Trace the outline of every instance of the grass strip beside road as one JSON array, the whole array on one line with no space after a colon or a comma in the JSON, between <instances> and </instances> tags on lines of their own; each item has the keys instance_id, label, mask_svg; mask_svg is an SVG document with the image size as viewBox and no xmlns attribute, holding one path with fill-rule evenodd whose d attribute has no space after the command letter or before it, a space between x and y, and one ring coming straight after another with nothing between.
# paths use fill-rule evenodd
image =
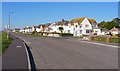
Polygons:
<instances>
[{"instance_id":1,"label":"grass strip beside road","mask_svg":"<svg viewBox=\"0 0 120 71\"><path fill-rule=\"evenodd\" d=\"M0 52L4 53L9 46L11 44L12 40L11 38L7 39L7 33L5 32L0 32L0 41L1 39L0 44Z\"/></svg>"}]
</instances>

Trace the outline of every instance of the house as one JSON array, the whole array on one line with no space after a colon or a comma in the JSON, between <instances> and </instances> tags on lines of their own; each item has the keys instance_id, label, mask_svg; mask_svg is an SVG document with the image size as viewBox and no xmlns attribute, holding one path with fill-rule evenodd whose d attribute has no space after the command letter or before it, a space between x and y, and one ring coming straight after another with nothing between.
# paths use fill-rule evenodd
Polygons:
<instances>
[{"instance_id":1,"label":"house","mask_svg":"<svg viewBox=\"0 0 120 71\"><path fill-rule=\"evenodd\" d=\"M76 36L87 35L91 35L95 33L98 35L99 35L101 31L100 30L97 25L97 22L95 20L91 19L89 19L85 17L86 18L78 18L79 21L75 22L74 25L74 31L73 35Z\"/></svg>"},{"instance_id":2,"label":"house","mask_svg":"<svg viewBox=\"0 0 120 71\"><path fill-rule=\"evenodd\" d=\"M22 28L24 29L20 31L23 31L25 33L32 33L32 27L26 26L28 27Z\"/></svg>"},{"instance_id":3,"label":"house","mask_svg":"<svg viewBox=\"0 0 120 71\"><path fill-rule=\"evenodd\" d=\"M105 28L101 28L101 35L106 35L110 33L110 31L109 30Z\"/></svg>"},{"instance_id":4,"label":"house","mask_svg":"<svg viewBox=\"0 0 120 71\"><path fill-rule=\"evenodd\" d=\"M33 31L40 32L40 27L38 26L32 26L32 33Z\"/></svg>"},{"instance_id":5,"label":"house","mask_svg":"<svg viewBox=\"0 0 120 71\"><path fill-rule=\"evenodd\" d=\"M20 32L20 28L16 28L12 31L15 32Z\"/></svg>"},{"instance_id":6,"label":"house","mask_svg":"<svg viewBox=\"0 0 120 71\"><path fill-rule=\"evenodd\" d=\"M25 31L23 27L22 29L20 29L21 34L22 33L25 33Z\"/></svg>"},{"instance_id":7,"label":"house","mask_svg":"<svg viewBox=\"0 0 120 71\"><path fill-rule=\"evenodd\" d=\"M67 26L68 28L68 23L70 22L67 21L62 19L62 21L60 21L53 23L49 26L50 30L50 32L63 33L67 33L68 32L67 28L68 30Z\"/></svg>"},{"instance_id":8,"label":"house","mask_svg":"<svg viewBox=\"0 0 120 71\"><path fill-rule=\"evenodd\" d=\"M67 26L66 27L66 33L68 33L73 34L74 30L74 25L73 24L69 22Z\"/></svg>"},{"instance_id":9,"label":"house","mask_svg":"<svg viewBox=\"0 0 120 71\"><path fill-rule=\"evenodd\" d=\"M51 23L46 23L48 24L42 25L44 32L45 32L49 33L50 31L50 29Z\"/></svg>"},{"instance_id":10,"label":"house","mask_svg":"<svg viewBox=\"0 0 120 71\"><path fill-rule=\"evenodd\" d=\"M120 33L120 30L119 29L114 27L114 28L111 29L110 32L112 35L115 35Z\"/></svg>"},{"instance_id":11,"label":"house","mask_svg":"<svg viewBox=\"0 0 120 71\"><path fill-rule=\"evenodd\" d=\"M32 33L33 31L40 32L48 32L49 28L48 30L50 24L41 24L37 26L33 26L32 29Z\"/></svg>"}]
</instances>

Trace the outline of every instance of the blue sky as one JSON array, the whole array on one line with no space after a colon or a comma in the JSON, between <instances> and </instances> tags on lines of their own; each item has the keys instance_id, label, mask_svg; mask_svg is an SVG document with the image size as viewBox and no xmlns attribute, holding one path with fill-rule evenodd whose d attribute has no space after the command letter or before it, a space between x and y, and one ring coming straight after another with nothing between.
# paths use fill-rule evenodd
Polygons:
<instances>
[{"instance_id":1,"label":"blue sky","mask_svg":"<svg viewBox=\"0 0 120 71\"><path fill-rule=\"evenodd\" d=\"M2 5L2 17L3 29L5 24L8 24L8 16L9 12L13 11L15 13L11 14L11 27L14 28L18 27L21 28L27 26L40 25L38 24L53 22L61 20L61 19L70 20L74 18L82 17L86 17L95 19L97 22L101 22L102 20L109 21L113 19L114 18L118 17L118 3L116 2L3 2Z\"/></svg>"}]
</instances>

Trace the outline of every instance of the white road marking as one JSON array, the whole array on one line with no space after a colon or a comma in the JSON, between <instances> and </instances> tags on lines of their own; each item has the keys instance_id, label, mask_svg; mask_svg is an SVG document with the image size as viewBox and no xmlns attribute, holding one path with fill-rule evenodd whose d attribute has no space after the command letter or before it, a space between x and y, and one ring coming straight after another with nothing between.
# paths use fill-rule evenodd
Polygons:
<instances>
[{"instance_id":1,"label":"white road marking","mask_svg":"<svg viewBox=\"0 0 120 71\"><path fill-rule=\"evenodd\" d=\"M94 44L99 45L111 47L116 48L120 48L119 46L111 45L104 44L100 43L93 42L83 41L79 41L81 42Z\"/></svg>"},{"instance_id":2,"label":"white road marking","mask_svg":"<svg viewBox=\"0 0 120 71\"><path fill-rule=\"evenodd\" d=\"M22 46L17 46L15 47L20 48Z\"/></svg>"},{"instance_id":3,"label":"white road marking","mask_svg":"<svg viewBox=\"0 0 120 71\"><path fill-rule=\"evenodd\" d=\"M27 49L27 48L24 42L23 42L25 49L27 56L28 61L28 65L29 71L31 71L31 67L29 55Z\"/></svg>"}]
</instances>

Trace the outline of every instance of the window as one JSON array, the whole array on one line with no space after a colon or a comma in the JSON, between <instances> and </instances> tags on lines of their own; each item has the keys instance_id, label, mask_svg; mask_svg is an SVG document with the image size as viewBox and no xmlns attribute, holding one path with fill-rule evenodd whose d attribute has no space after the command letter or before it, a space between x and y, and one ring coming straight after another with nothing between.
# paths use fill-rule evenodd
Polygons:
<instances>
[{"instance_id":1,"label":"window","mask_svg":"<svg viewBox=\"0 0 120 71\"><path fill-rule=\"evenodd\" d=\"M90 33L90 30L86 30L86 33Z\"/></svg>"},{"instance_id":2,"label":"window","mask_svg":"<svg viewBox=\"0 0 120 71\"><path fill-rule=\"evenodd\" d=\"M82 30L80 30L80 34L82 34Z\"/></svg>"},{"instance_id":3,"label":"window","mask_svg":"<svg viewBox=\"0 0 120 71\"><path fill-rule=\"evenodd\" d=\"M77 28L77 25L74 26Z\"/></svg>"},{"instance_id":4,"label":"window","mask_svg":"<svg viewBox=\"0 0 120 71\"><path fill-rule=\"evenodd\" d=\"M68 33L70 33L70 30L68 30Z\"/></svg>"},{"instance_id":5,"label":"window","mask_svg":"<svg viewBox=\"0 0 120 71\"><path fill-rule=\"evenodd\" d=\"M86 28L90 27L88 26L90 25L85 25Z\"/></svg>"},{"instance_id":6,"label":"window","mask_svg":"<svg viewBox=\"0 0 120 71\"><path fill-rule=\"evenodd\" d=\"M81 25L80 28L82 27Z\"/></svg>"},{"instance_id":7,"label":"window","mask_svg":"<svg viewBox=\"0 0 120 71\"><path fill-rule=\"evenodd\" d=\"M96 34L98 31L95 31Z\"/></svg>"}]
</instances>

